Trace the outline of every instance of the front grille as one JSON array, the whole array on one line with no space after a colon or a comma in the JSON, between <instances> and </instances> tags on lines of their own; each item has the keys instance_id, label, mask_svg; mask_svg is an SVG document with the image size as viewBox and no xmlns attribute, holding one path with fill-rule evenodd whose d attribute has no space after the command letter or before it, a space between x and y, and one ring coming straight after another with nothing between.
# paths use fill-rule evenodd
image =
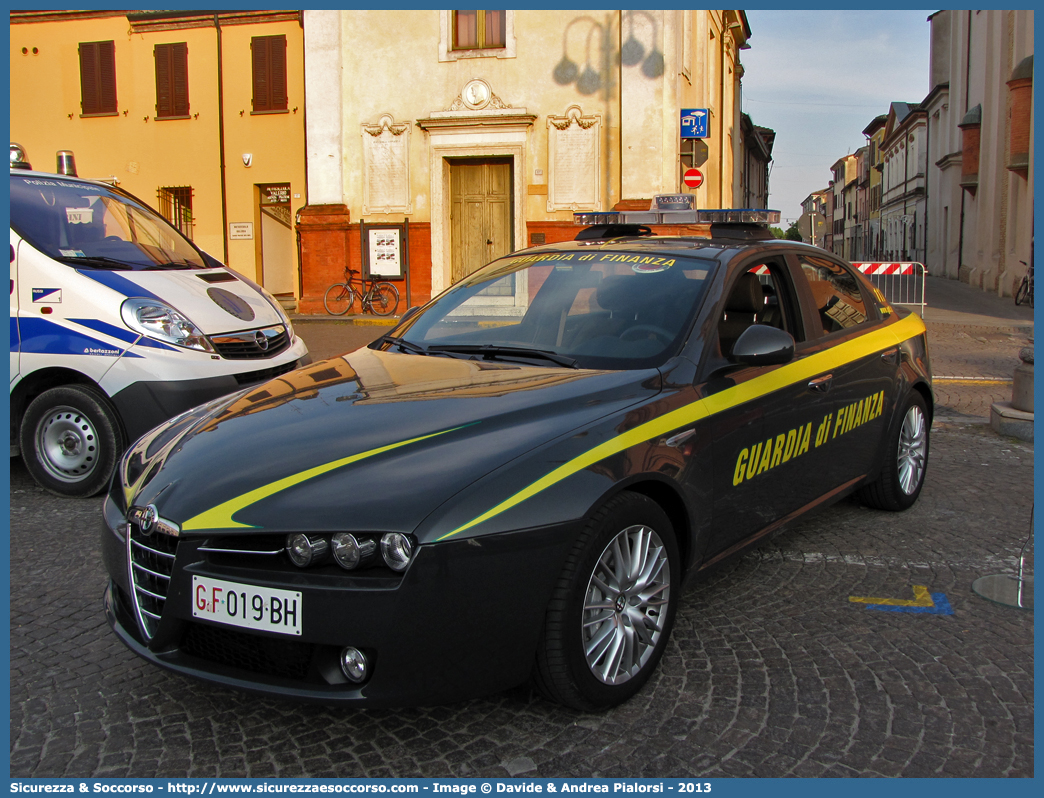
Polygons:
<instances>
[{"instance_id":1,"label":"front grille","mask_svg":"<svg viewBox=\"0 0 1044 798\"><path fill-rule=\"evenodd\" d=\"M219 355L226 359L237 360L264 359L278 354L286 349L290 343L290 338L285 327L280 326L242 332L224 334L210 337L211 341Z\"/></svg>"},{"instance_id":2,"label":"front grille","mask_svg":"<svg viewBox=\"0 0 1044 798\"><path fill-rule=\"evenodd\" d=\"M257 383L266 382L291 371L297 367L297 361L281 365L255 371L241 373L234 375L239 386L248 386Z\"/></svg>"},{"instance_id":3,"label":"front grille","mask_svg":"<svg viewBox=\"0 0 1044 798\"><path fill-rule=\"evenodd\" d=\"M307 678L316 645L297 640L286 640L257 636L230 629L189 622L180 646L182 653L213 663L271 676L301 680Z\"/></svg>"},{"instance_id":4,"label":"front grille","mask_svg":"<svg viewBox=\"0 0 1044 798\"><path fill-rule=\"evenodd\" d=\"M129 523L127 541L135 613L140 627L146 638L151 640L161 617L172 575L178 539L163 533L143 534L137 524Z\"/></svg>"}]
</instances>

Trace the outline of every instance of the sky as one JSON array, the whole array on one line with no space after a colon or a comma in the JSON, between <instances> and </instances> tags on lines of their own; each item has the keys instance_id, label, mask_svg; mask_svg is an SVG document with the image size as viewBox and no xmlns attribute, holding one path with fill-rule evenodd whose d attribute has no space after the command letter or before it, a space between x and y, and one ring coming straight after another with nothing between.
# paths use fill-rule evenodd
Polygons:
<instances>
[{"instance_id":1,"label":"sky","mask_svg":"<svg viewBox=\"0 0 1044 798\"><path fill-rule=\"evenodd\" d=\"M751 30L750 49L741 51L743 109L755 125L771 128L776 132L769 184L769 208L781 210L783 229L801 214L800 204L811 192L828 187L833 162L867 144L862 131L876 116L887 114L891 101L921 102L928 93L930 24L926 20L933 11L790 11L746 10Z\"/></svg>"}]
</instances>

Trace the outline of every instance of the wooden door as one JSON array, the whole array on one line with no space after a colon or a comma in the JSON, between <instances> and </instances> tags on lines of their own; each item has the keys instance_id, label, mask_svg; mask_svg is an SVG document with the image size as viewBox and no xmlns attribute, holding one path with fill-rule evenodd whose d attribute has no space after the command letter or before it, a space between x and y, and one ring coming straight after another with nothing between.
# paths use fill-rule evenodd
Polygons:
<instances>
[{"instance_id":1,"label":"wooden door","mask_svg":"<svg viewBox=\"0 0 1044 798\"><path fill-rule=\"evenodd\" d=\"M513 251L512 196L511 159L468 160L452 161L450 166L451 194L451 237L452 281L456 283L483 265Z\"/></svg>"}]
</instances>

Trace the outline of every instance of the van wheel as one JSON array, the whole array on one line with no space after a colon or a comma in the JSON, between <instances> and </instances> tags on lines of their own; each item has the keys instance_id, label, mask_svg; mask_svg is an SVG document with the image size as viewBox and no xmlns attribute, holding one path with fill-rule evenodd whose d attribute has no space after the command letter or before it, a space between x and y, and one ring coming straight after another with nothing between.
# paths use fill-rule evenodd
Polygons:
<instances>
[{"instance_id":1,"label":"van wheel","mask_svg":"<svg viewBox=\"0 0 1044 798\"><path fill-rule=\"evenodd\" d=\"M680 557L672 526L662 508L647 496L625 492L608 501L591 518L566 561L546 614L544 636L538 648L535 675L536 686L549 699L580 710L602 710L618 705L638 692L654 672L669 638L678 601L681 574Z\"/></svg>"},{"instance_id":2,"label":"van wheel","mask_svg":"<svg viewBox=\"0 0 1044 798\"><path fill-rule=\"evenodd\" d=\"M105 397L98 391L88 386L68 385L49 389L34 399L25 412L20 431L20 447L26 468L40 486L57 495L69 497L87 497L95 495L107 487L124 443L115 412Z\"/></svg>"}]
</instances>

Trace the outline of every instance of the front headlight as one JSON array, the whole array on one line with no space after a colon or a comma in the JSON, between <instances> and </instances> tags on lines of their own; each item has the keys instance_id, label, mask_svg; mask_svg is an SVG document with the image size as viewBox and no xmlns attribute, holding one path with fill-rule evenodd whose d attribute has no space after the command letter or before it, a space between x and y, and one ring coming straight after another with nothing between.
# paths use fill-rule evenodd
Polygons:
<instances>
[{"instance_id":1,"label":"front headlight","mask_svg":"<svg viewBox=\"0 0 1044 798\"><path fill-rule=\"evenodd\" d=\"M125 300L121 308L121 315L125 324L131 329L153 339L185 348L214 353L215 350L203 332L192 322L177 310L157 299L131 298Z\"/></svg>"}]
</instances>

